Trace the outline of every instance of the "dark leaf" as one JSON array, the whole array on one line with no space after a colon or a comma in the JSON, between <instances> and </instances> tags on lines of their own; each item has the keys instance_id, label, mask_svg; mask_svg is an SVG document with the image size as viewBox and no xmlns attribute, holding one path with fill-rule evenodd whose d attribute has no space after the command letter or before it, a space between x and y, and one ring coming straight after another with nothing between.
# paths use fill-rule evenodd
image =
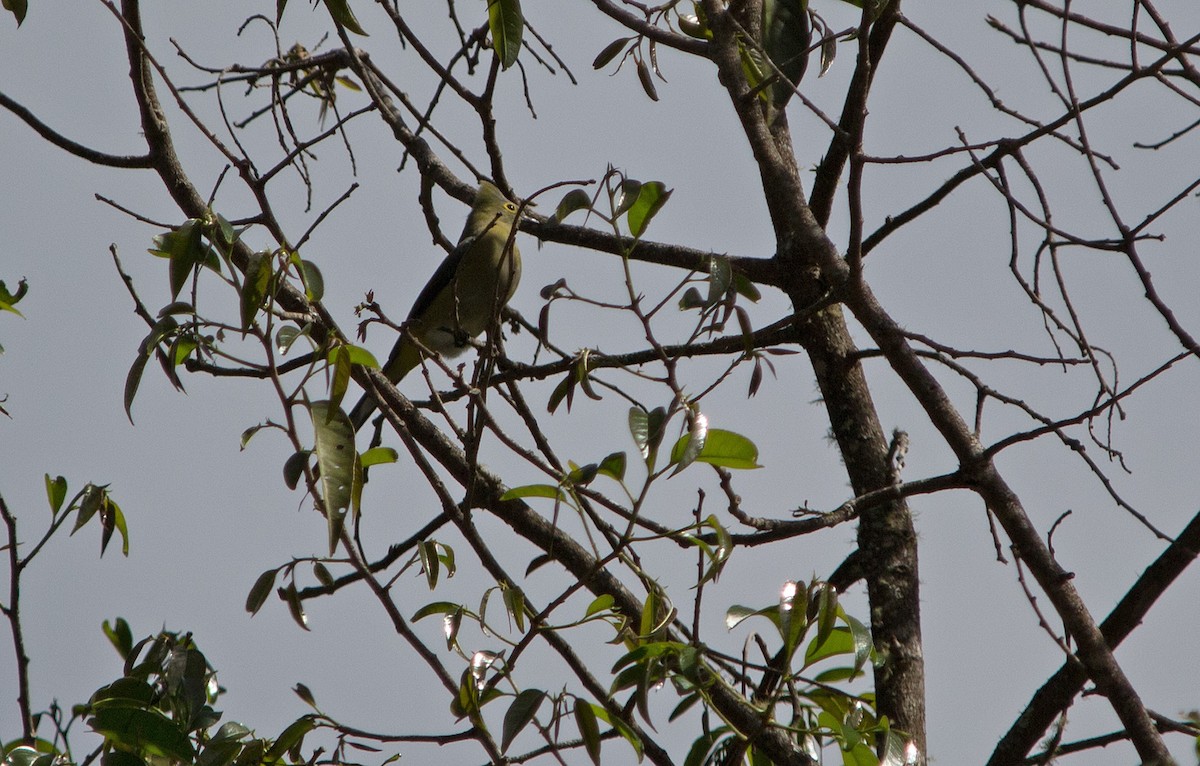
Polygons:
<instances>
[{"instance_id":1,"label":"dark leaf","mask_svg":"<svg viewBox=\"0 0 1200 766\"><path fill-rule=\"evenodd\" d=\"M315 728L317 722L309 715L305 715L288 725L275 741L264 757L264 762L269 763L280 760L283 756L302 742L307 733Z\"/></svg>"},{"instance_id":2,"label":"dark leaf","mask_svg":"<svg viewBox=\"0 0 1200 766\"><path fill-rule=\"evenodd\" d=\"M253 615L259 611L272 591L278 571L277 569L271 569L264 572L257 578L248 595L245 604L245 610Z\"/></svg>"},{"instance_id":3,"label":"dark leaf","mask_svg":"<svg viewBox=\"0 0 1200 766\"><path fill-rule=\"evenodd\" d=\"M102 625L103 632L123 660L127 659L132 651L132 635L128 623L122 618L117 618L112 625L106 619Z\"/></svg>"},{"instance_id":4,"label":"dark leaf","mask_svg":"<svg viewBox=\"0 0 1200 766\"><path fill-rule=\"evenodd\" d=\"M614 40L605 46L595 58L593 62L593 68L597 70L601 69L611 62L622 50L631 38L624 37Z\"/></svg>"},{"instance_id":5,"label":"dark leaf","mask_svg":"<svg viewBox=\"0 0 1200 766\"><path fill-rule=\"evenodd\" d=\"M598 470L600 474L606 475L618 481L622 481L624 477L626 468L626 456L624 452L614 452L605 457L599 465Z\"/></svg>"},{"instance_id":6,"label":"dark leaf","mask_svg":"<svg viewBox=\"0 0 1200 766\"><path fill-rule=\"evenodd\" d=\"M600 766L601 744L602 744L596 714L591 704L583 700L577 698L574 707L574 714L576 723L588 754L595 766Z\"/></svg>"},{"instance_id":7,"label":"dark leaf","mask_svg":"<svg viewBox=\"0 0 1200 766\"><path fill-rule=\"evenodd\" d=\"M584 189L576 188L568 192L560 201L549 221L553 223L559 223L572 213L576 211L591 208L591 197Z\"/></svg>"},{"instance_id":8,"label":"dark leaf","mask_svg":"<svg viewBox=\"0 0 1200 766\"><path fill-rule=\"evenodd\" d=\"M657 102L659 99L650 70L645 61L639 60L637 63L637 70L638 78L647 96L652 100Z\"/></svg>"},{"instance_id":9,"label":"dark leaf","mask_svg":"<svg viewBox=\"0 0 1200 766\"><path fill-rule=\"evenodd\" d=\"M506 751L514 738L533 720L540 706L545 698L545 692L537 689L526 689L517 694L505 715L502 730L502 752Z\"/></svg>"},{"instance_id":10,"label":"dark leaf","mask_svg":"<svg viewBox=\"0 0 1200 766\"><path fill-rule=\"evenodd\" d=\"M3 8L12 12L17 22L19 27L24 20L27 13L28 5L27 0L2 0L2 4Z\"/></svg>"},{"instance_id":11,"label":"dark leaf","mask_svg":"<svg viewBox=\"0 0 1200 766\"><path fill-rule=\"evenodd\" d=\"M312 707L316 707L315 699L310 689L304 683L297 683L293 689L294 692L307 704Z\"/></svg>"},{"instance_id":12,"label":"dark leaf","mask_svg":"<svg viewBox=\"0 0 1200 766\"><path fill-rule=\"evenodd\" d=\"M294 582L289 582L288 585L279 589L279 594L288 606L289 612L296 623L306 631L310 630L307 624L307 617Z\"/></svg>"},{"instance_id":13,"label":"dark leaf","mask_svg":"<svg viewBox=\"0 0 1200 766\"><path fill-rule=\"evenodd\" d=\"M313 571L314 575L320 584L325 587L331 587L335 584L335 580L327 567L322 562L314 562L313 567Z\"/></svg>"},{"instance_id":14,"label":"dark leaf","mask_svg":"<svg viewBox=\"0 0 1200 766\"><path fill-rule=\"evenodd\" d=\"M133 424L131 408L141 381L146 366L150 358L146 353L140 353L131 366L127 374L123 394L123 405L129 421Z\"/></svg>"},{"instance_id":15,"label":"dark leaf","mask_svg":"<svg viewBox=\"0 0 1200 766\"><path fill-rule=\"evenodd\" d=\"M307 464L312 453L310 450L300 450L292 454L284 465L283 472L286 486L290 489L294 490L298 485L303 475L304 469Z\"/></svg>"}]
</instances>

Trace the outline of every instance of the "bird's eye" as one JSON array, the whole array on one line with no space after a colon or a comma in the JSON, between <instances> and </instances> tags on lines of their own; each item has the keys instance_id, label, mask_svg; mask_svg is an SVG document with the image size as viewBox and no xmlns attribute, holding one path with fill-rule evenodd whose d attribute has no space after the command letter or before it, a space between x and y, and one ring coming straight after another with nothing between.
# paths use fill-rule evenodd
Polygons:
<instances>
[{"instance_id":1,"label":"bird's eye","mask_svg":"<svg viewBox=\"0 0 1200 766\"><path fill-rule=\"evenodd\" d=\"M511 212L515 212L517 208L514 203L509 202L505 204L506 209Z\"/></svg>"}]
</instances>

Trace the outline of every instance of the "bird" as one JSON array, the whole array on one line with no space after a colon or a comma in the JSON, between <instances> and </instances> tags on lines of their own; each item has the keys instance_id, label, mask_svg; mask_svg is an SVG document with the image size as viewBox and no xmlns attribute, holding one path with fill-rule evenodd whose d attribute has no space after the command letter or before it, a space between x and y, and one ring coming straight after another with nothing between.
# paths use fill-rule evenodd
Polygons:
<instances>
[{"instance_id":1,"label":"bird","mask_svg":"<svg viewBox=\"0 0 1200 766\"><path fill-rule=\"evenodd\" d=\"M406 330L396 342L381 370L390 382L396 384L421 362L422 352L409 336L415 336L426 349L451 358L461 354L467 345L466 339L480 336L514 294L521 275L521 257L512 235L518 214L518 206L504 195L497 186L485 179L481 181L458 243L442 262L416 298L404 326ZM367 421L378 405L370 395L364 395L350 412L350 419L357 432Z\"/></svg>"}]
</instances>

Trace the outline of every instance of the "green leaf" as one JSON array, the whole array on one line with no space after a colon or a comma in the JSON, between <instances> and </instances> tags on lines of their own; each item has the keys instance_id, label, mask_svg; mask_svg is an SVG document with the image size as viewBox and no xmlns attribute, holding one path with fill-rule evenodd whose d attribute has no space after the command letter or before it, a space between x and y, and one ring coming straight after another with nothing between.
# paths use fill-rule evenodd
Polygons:
<instances>
[{"instance_id":1,"label":"green leaf","mask_svg":"<svg viewBox=\"0 0 1200 766\"><path fill-rule=\"evenodd\" d=\"M232 736L224 738L215 737L204 744L203 750L195 762L195 766L230 766L236 757L243 752L243 745ZM222 729L231 726L240 726L237 724L226 724ZM106 758L102 766L109 766ZM243 737L250 732L247 729Z\"/></svg>"},{"instance_id":2,"label":"green leaf","mask_svg":"<svg viewBox=\"0 0 1200 766\"><path fill-rule=\"evenodd\" d=\"M454 577L456 573L456 556L452 547L439 541L437 544L438 552L438 558L446 569L448 578Z\"/></svg>"},{"instance_id":3,"label":"green leaf","mask_svg":"<svg viewBox=\"0 0 1200 766\"><path fill-rule=\"evenodd\" d=\"M728 258L715 255L708 258L709 276L709 291L706 303L711 306L717 303L730 291L733 280L732 268Z\"/></svg>"},{"instance_id":4,"label":"green leaf","mask_svg":"<svg viewBox=\"0 0 1200 766\"><path fill-rule=\"evenodd\" d=\"M179 228L155 237L150 252L169 259L169 275L172 300L176 299L188 279L200 266L208 261L211 254L203 239L203 227L198 219L188 219Z\"/></svg>"},{"instance_id":5,"label":"green leaf","mask_svg":"<svg viewBox=\"0 0 1200 766\"><path fill-rule=\"evenodd\" d=\"M346 513L351 507L356 482L361 487L361 469L354 446L354 429L347 415L339 408L326 401L312 402L309 407L314 429L315 449L321 474L320 480L323 505L329 528L329 546L331 554L336 548Z\"/></svg>"},{"instance_id":6,"label":"green leaf","mask_svg":"<svg viewBox=\"0 0 1200 766\"><path fill-rule=\"evenodd\" d=\"M631 234L636 238L640 238L653 218L665 204L672 193L662 182L653 181L642 184L638 197L627 214L627 219Z\"/></svg>"},{"instance_id":7,"label":"green leaf","mask_svg":"<svg viewBox=\"0 0 1200 766\"><path fill-rule=\"evenodd\" d=\"M502 738L501 751L506 752L513 739L533 720L546 695L544 691L536 689L527 689L518 693L505 715L502 730Z\"/></svg>"},{"instance_id":8,"label":"green leaf","mask_svg":"<svg viewBox=\"0 0 1200 766\"><path fill-rule=\"evenodd\" d=\"M122 618L117 618L112 625L106 619L102 625L102 630L105 635L123 660L127 659L132 651L133 644L131 631L127 622Z\"/></svg>"},{"instance_id":9,"label":"green leaf","mask_svg":"<svg viewBox=\"0 0 1200 766\"><path fill-rule=\"evenodd\" d=\"M601 746L602 742L596 715L593 705L583 700L576 698L574 709L575 720L587 752L595 766L600 766Z\"/></svg>"},{"instance_id":10,"label":"green leaf","mask_svg":"<svg viewBox=\"0 0 1200 766\"><path fill-rule=\"evenodd\" d=\"M914 762L909 753L909 744L906 738L889 729L883 732L884 744L882 748L883 755L879 760L879 766L905 766Z\"/></svg>"},{"instance_id":11,"label":"green leaf","mask_svg":"<svg viewBox=\"0 0 1200 766\"><path fill-rule=\"evenodd\" d=\"M758 51L750 49L740 37L737 42L740 61L744 77L752 90L756 89L756 96L765 103L770 103L770 96L768 89L759 87L769 75L761 61L761 57Z\"/></svg>"},{"instance_id":12,"label":"green leaf","mask_svg":"<svg viewBox=\"0 0 1200 766\"><path fill-rule=\"evenodd\" d=\"M359 23L349 7L347 0L324 0L325 4L334 20L350 32L363 36L368 36ZM277 14L282 16L283 0L280 0L277 6Z\"/></svg>"},{"instance_id":13,"label":"green leaf","mask_svg":"<svg viewBox=\"0 0 1200 766\"><path fill-rule=\"evenodd\" d=\"M131 676L127 676L117 680L95 691L89 701L93 708L109 707L148 706L154 698L155 694L154 688L144 680ZM149 663L158 664L158 660L147 659Z\"/></svg>"},{"instance_id":14,"label":"green leaf","mask_svg":"<svg viewBox=\"0 0 1200 766\"><path fill-rule=\"evenodd\" d=\"M579 210L591 208L591 196L583 189L577 188L568 192L559 203L549 221L551 223L559 223L572 213Z\"/></svg>"},{"instance_id":15,"label":"green leaf","mask_svg":"<svg viewBox=\"0 0 1200 766\"><path fill-rule=\"evenodd\" d=\"M566 478L566 482L571 485L580 486L586 486L595 478L600 467L594 463L581 466L575 466L574 463L570 463L571 469Z\"/></svg>"},{"instance_id":16,"label":"green leaf","mask_svg":"<svg viewBox=\"0 0 1200 766\"><path fill-rule=\"evenodd\" d=\"M117 503L105 493L105 502L101 510L103 526L101 545L101 556L103 556L114 530L120 533L122 540L122 555L128 558L129 548L129 539L127 523L122 511Z\"/></svg>"},{"instance_id":17,"label":"green leaf","mask_svg":"<svg viewBox=\"0 0 1200 766\"><path fill-rule=\"evenodd\" d=\"M517 61L521 48L524 23L519 0L488 0L489 28L492 38L493 48L501 64L502 69L507 69Z\"/></svg>"},{"instance_id":18,"label":"green leaf","mask_svg":"<svg viewBox=\"0 0 1200 766\"><path fill-rule=\"evenodd\" d=\"M731 630L747 618L758 615L763 614L764 610L755 609L750 607L735 604L726 609L725 624L727 629Z\"/></svg>"},{"instance_id":19,"label":"green leaf","mask_svg":"<svg viewBox=\"0 0 1200 766\"><path fill-rule=\"evenodd\" d=\"M642 186L641 182L634 179L627 178L621 181L620 190L620 194L613 214L615 218L627 213L637 200Z\"/></svg>"},{"instance_id":20,"label":"green leaf","mask_svg":"<svg viewBox=\"0 0 1200 766\"><path fill-rule=\"evenodd\" d=\"M264 604L273 589L278 571L277 569L270 569L259 575L248 594L245 604L245 610L252 615L256 614Z\"/></svg>"},{"instance_id":21,"label":"green leaf","mask_svg":"<svg viewBox=\"0 0 1200 766\"><path fill-rule=\"evenodd\" d=\"M436 542L432 540L423 540L418 542L416 548L429 589L434 590L437 583L440 571L440 564L437 554Z\"/></svg>"},{"instance_id":22,"label":"green leaf","mask_svg":"<svg viewBox=\"0 0 1200 766\"><path fill-rule=\"evenodd\" d=\"M244 451L253 437L261 430L268 426L265 424L261 423L254 426L249 427L242 432L239 443L239 450Z\"/></svg>"},{"instance_id":23,"label":"green leaf","mask_svg":"<svg viewBox=\"0 0 1200 766\"><path fill-rule=\"evenodd\" d=\"M702 576L699 584L717 580L729 557L733 546L731 535L720 523L715 515L710 514L703 523L713 529L718 541L715 549L704 546L704 550L709 560L709 565Z\"/></svg>"},{"instance_id":24,"label":"green leaf","mask_svg":"<svg viewBox=\"0 0 1200 766\"><path fill-rule=\"evenodd\" d=\"M253 323L258 312L263 306L270 287L272 276L272 260L267 253L253 252L249 256L245 270L240 298L241 324L243 330L249 330Z\"/></svg>"},{"instance_id":25,"label":"green leaf","mask_svg":"<svg viewBox=\"0 0 1200 766\"><path fill-rule=\"evenodd\" d=\"M619 482L623 480L626 468L626 456L624 452L614 452L605 457L598 466L598 473L609 477Z\"/></svg>"},{"instance_id":26,"label":"green leaf","mask_svg":"<svg viewBox=\"0 0 1200 766\"><path fill-rule=\"evenodd\" d=\"M306 734L315 728L316 723L312 716L305 715L288 725L276 740L263 759L264 764L277 761L302 741Z\"/></svg>"},{"instance_id":27,"label":"green leaf","mask_svg":"<svg viewBox=\"0 0 1200 766\"><path fill-rule=\"evenodd\" d=\"M787 659L790 663L791 656L808 629L815 610L811 610L810 591L794 581L788 580L781 588L777 612L778 616L778 626L787 654Z\"/></svg>"},{"instance_id":28,"label":"green leaf","mask_svg":"<svg viewBox=\"0 0 1200 766\"><path fill-rule=\"evenodd\" d=\"M347 390L352 370L349 353L345 346L337 345L332 348L328 355L328 360L334 369L330 384L329 408L340 408Z\"/></svg>"},{"instance_id":29,"label":"green leaf","mask_svg":"<svg viewBox=\"0 0 1200 766\"><path fill-rule=\"evenodd\" d=\"M563 498L562 490L557 485L539 484L511 488L504 493L501 497L501 501L506 501L516 499L531 497L541 497L562 500Z\"/></svg>"},{"instance_id":30,"label":"green leaf","mask_svg":"<svg viewBox=\"0 0 1200 766\"><path fill-rule=\"evenodd\" d=\"M61 508L66 496L68 487L66 479L61 476L51 479L48 473L44 475L47 495L52 511L52 515L56 516Z\"/></svg>"},{"instance_id":31,"label":"green leaf","mask_svg":"<svg viewBox=\"0 0 1200 766\"><path fill-rule=\"evenodd\" d=\"M585 613L585 618L590 617L598 613L611 609L615 601L614 597L608 594L604 594L595 598L588 607Z\"/></svg>"},{"instance_id":32,"label":"green leaf","mask_svg":"<svg viewBox=\"0 0 1200 766\"><path fill-rule=\"evenodd\" d=\"M686 696L680 701L668 716L668 721L672 723L694 706L701 698L699 694L693 693Z\"/></svg>"},{"instance_id":33,"label":"green leaf","mask_svg":"<svg viewBox=\"0 0 1200 766\"><path fill-rule=\"evenodd\" d=\"M0 755L5 756L1 762L5 766L34 766L42 756L38 749L24 744L17 744L20 740L0 743Z\"/></svg>"},{"instance_id":34,"label":"green leaf","mask_svg":"<svg viewBox=\"0 0 1200 766\"><path fill-rule=\"evenodd\" d=\"M453 614L464 610L460 604L449 602L441 601L439 602L432 602L419 609L410 619L410 622L416 622L426 617L437 614Z\"/></svg>"},{"instance_id":35,"label":"green leaf","mask_svg":"<svg viewBox=\"0 0 1200 766\"><path fill-rule=\"evenodd\" d=\"M723 763L727 760L721 757L722 750L715 751L714 758L707 758L717 740L728 731L728 727L721 727L703 734L694 741L685 758L682 766L702 766L709 763ZM735 737L730 737L724 742L736 744L739 740Z\"/></svg>"},{"instance_id":36,"label":"green leaf","mask_svg":"<svg viewBox=\"0 0 1200 766\"><path fill-rule=\"evenodd\" d=\"M240 237L240 233L235 230L230 222L218 212L215 216L215 224L214 229L220 244L227 248L231 247Z\"/></svg>"},{"instance_id":37,"label":"green leaf","mask_svg":"<svg viewBox=\"0 0 1200 766\"><path fill-rule=\"evenodd\" d=\"M827 583L822 582L816 585L815 590L811 597L810 610L815 607L816 611L815 619L817 626L816 645L819 646L826 641L834 629L838 613L837 591Z\"/></svg>"},{"instance_id":38,"label":"green leaf","mask_svg":"<svg viewBox=\"0 0 1200 766\"><path fill-rule=\"evenodd\" d=\"M191 762L194 757L193 747L183 727L165 716L161 712L129 702L125 704L116 703L95 709L94 715L86 721L92 729L101 734L110 742L138 753L166 758L178 761Z\"/></svg>"},{"instance_id":39,"label":"green leaf","mask_svg":"<svg viewBox=\"0 0 1200 766\"><path fill-rule=\"evenodd\" d=\"M606 722L616 730L618 734L628 742L634 751L637 761L641 763L644 753L644 745L636 732L619 717L610 716L607 710L601 707L593 706L593 710L599 719Z\"/></svg>"},{"instance_id":40,"label":"green leaf","mask_svg":"<svg viewBox=\"0 0 1200 766\"><path fill-rule=\"evenodd\" d=\"M682 440L684 444L683 450L677 455L673 448L671 462L675 467L671 475L674 476L683 470L697 459L707 444L708 430L708 418L698 411L693 413L691 427L687 435Z\"/></svg>"},{"instance_id":41,"label":"green leaf","mask_svg":"<svg viewBox=\"0 0 1200 766\"><path fill-rule=\"evenodd\" d=\"M381 464L388 464L398 462L398 452L394 448L388 447L375 447L361 454L360 463L363 468Z\"/></svg>"},{"instance_id":42,"label":"green leaf","mask_svg":"<svg viewBox=\"0 0 1200 766\"><path fill-rule=\"evenodd\" d=\"M15 304L17 303L24 297L28 290L28 283L26 279L22 278L19 282L17 292L14 294L9 292L3 280L0 280L0 310L9 311L19 316L23 317L20 311L15 308Z\"/></svg>"},{"instance_id":43,"label":"green leaf","mask_svg":"<svg viewBox=\"0 0 1200 766\"><path fill-rule=\"evenodd\" d=\"M502 594L506 609L518 631L523 633L525 630L525 598L523 593L519 588L513 587L506 587L502 589Z\"/></svg>"},{"instance_id":44,"label":"green leaf","mask_svg":"<svg viewBox=\"0 0 1200 766\"><path fill-rule=\"evenodd\" d=\"M275 341L276 347L281 354L286 354L296 339L306 334L299 328L292 325L282 325L277 332Z\"/></svg>"},{"instance_id":45,"label":"green leaf","mask_svg":"<svg viewBox=\"0 0 1200 766\"><path fill-rule=\"evenodd\" d=\"M761 293L755 284L743 274L735 271L733 284L735 291L752 302L758 302L761 298Z\"/></svg>"},{"instance_id":46,"label":"green leaf","mask_svg":"<svg viewBox=\"0 0 1200 766\"><path fill-rule=\"evenodd\" d=\"M639 407L630 407L628 418L630 432L639 451L649 469L653 470L658 448L663 438L666 415L665 408L659 407L649 412Z\"/></svg>"},{"instance_id":47,"label":"green leaf","mask_svg":"<svg viewBox=\"0 0 1200 766\"><path fill-rule=\"evenodd\" d=\"M824 641L818 641L818 637L814 637L810 642L805 652L804 665L807 668L825 659L836 656L853 654L856 649L854 637L849 629L840 626L833 629Z\"/></svg>"},{"instance_id":48,"label":"green leaf","mask_svg":"<svg viewBox=\"0 0 1200 766\"><path fill-rule=\"evenodd\" d=\"M370 369L380 369L380 365L376 358L370 351L363 347L351 344L344 344L339 347L344 349L348 355L348 358L351 364Z\"/></svg>"},{"instance_id":49,"label":"green leaf","mask_svg":"<svg viewBox=\"0 0 1200 766\"><path fill-rule=\"evenodd\" d=\"M745 470L762 468L757 462L758 456L757 447L749 439L733 432L720 429L709 429L704 445L694 460L729 469ZM690 437L689 433L680 438L672 448L671 459L672 464L678 463L684 456Z\"/></svg>"},{"instance_id":50,"label":"green leaf","mask_svg":"<svg viewBox=\"0 0 1200 766\"><path fill-rule=\"evenodd\" d=\"M685 291L681 297L678 304L680 310L686 310L702 308L706 308L706 301L701 295L699 290L694 286L690 286Z\"/></svg>"},{"instance_id":51,"label":"green leaf","mask_svg":"<svg viewBox=\"0 0 1200 766\"><path fill-rule=\"evenodd\" d=\"M105 500L105 494L103 488L89 483L82 492L76 520L71 532L71 536L88 523L91 519L101 508Z\"/></svg>"},{"instance_id":52,"label":"green leaf","mask_svg":"<svg viewBox=\"0 0 1200 766\"><path fill-rule=\"evenodd\" d=\"M321 585L327 587L331 587L335 584L335 579L327 567L323 563L318 561L313 563L313 574Z\"/></svg>"},{"instance_id":53,"label":"green leaf","mask_svg":"<svg viewBox=\"0 0 1200 766\"><path fill-rule=\"evenodd\" d=\"M291 260L298 270L305 289L307 299L311 301L320 301L324 293L324 281L322 273L315 263L302 259L297 255L293 255Z\"/></svg>"},{"instance_id":54,"label":"green leaf","mask_svg":"<svg viewBox=\"0 0 1200 766\"><path fill-rule=\"evenodd\" d=\"M691 37L703 40L711 38L711 30L709 30L706 23L699 15L681 14L678 18L678 25L681 31Z\"/></svg>"},{"instance_id":55,"label":"green leaf","mask_svg":"<svg viewBox=\"0 0 1200 766\"><path fill-rule=\"evenodd\" d=\"M869 628L859 620L847 614L839 606L839 613L848 625L853 641L855 649L855 663L854 667L856 671L862 668L870 658L873 648L873 644Z\"/></svg>"},{"instance_id":56,"label":"green leaf","mask_svg":"<svg viewBox=\"0 0 1200 766\"><path fill-rule=\"evenodd\" d=\"M561 402L566 398L568 411L570 411L575 386L578 382L577 376L570 370L565 377L558 383L548 399L547 409L550 414L554 413Z\"/></svg>"},{"instance_id":57,"label":"green leaf","mask_svg":"<svg viewBox=\"0 0 1200 766\"><path fill-rule=\"evenodd\" d=\"M180 326L173 316L168 315L159 319L139 346L139 356L132 365L126 379L124 391L124 405L127 416L132 424L131 407L137 392L146 365L159 343L177 333Z\"/></svg>"}]
</instances>

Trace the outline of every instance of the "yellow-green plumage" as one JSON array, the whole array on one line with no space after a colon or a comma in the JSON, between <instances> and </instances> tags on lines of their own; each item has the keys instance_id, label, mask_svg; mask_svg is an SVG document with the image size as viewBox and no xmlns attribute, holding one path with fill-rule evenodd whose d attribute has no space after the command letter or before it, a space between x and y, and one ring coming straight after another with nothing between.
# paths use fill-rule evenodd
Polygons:
<instances>
[{"instance_id":1,"label":"yellow-green plumage","mask_svg":"<svg viewBox=\"0 0 1200 766\"><path fill-rule=\"evenodd\" d=\"M521 265L520 254L511 236L518 208L493 184L482 180L457 246L443 261L415 300L405 326L428 349L445 356L457 356L467 347L463 339L480 336L514 293L520 277ZM384 375L394 384L420 363L421 351L406 335L401 335L383 368ZM349 416L357 430L366 421L375 408L374 400L364 395Z\"/></svg>"}]
</instances>

